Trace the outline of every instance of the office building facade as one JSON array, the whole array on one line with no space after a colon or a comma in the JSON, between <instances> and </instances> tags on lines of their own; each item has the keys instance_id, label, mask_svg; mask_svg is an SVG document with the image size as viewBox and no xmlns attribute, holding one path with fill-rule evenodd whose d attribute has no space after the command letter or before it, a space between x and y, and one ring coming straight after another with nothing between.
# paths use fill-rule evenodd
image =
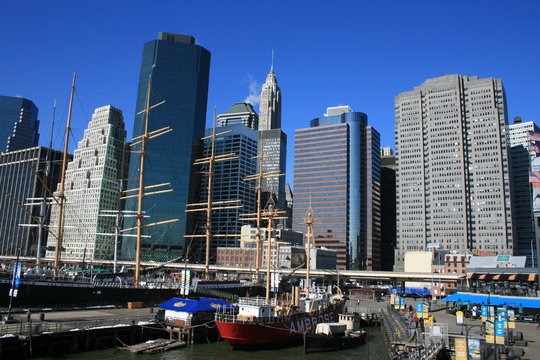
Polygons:
<instances>
[{"instance_id":1,"label":"office building facade","mask_svg":"<svg viewBox=\"0 0 540 360\"><path fill-rule=\"evenodd\" d=\"M396 172L395 168L396 158L390 148L384 148L381 152L381 223L384 224L381 228L381 270L386 271L392 271L394 264L394 254L396 242Z\"/></svg>"},{"instance_id":2,"label":"office building facade","mask_svg":"<svg viewBox=\"0 0 540 360\"><path fill-rule=\"evenodd\" d=\"M67 166L65 180L64 225L61 258L75 260L113 260L115 240L113 236L103 234L114 233L115 223L115 218L105 211L120 211L121 182L125 174L125 168L127 160L125 143L126 134L122 111L109 105L97 108L94 112L82 139L78 143L71 162ZM57 205L53 205L51 217L51 231L57 235L57 225L59 221L59 210ZM48 241L47 248L52 249L56 248L56 238L51 236ZM55 254L54 250L49 250L45 255L49 258L53 258Z\"/></svg>"},{"instance_id":3,"label":"office building facade","mask_svg":"<svg viewBox=\"0 0 540 360\"><path fill-rule=\"evenodd\" d=\"M220 127L218 133L227 132L216 136L214 147L216 156L230 154L235 154L230 160L219 161L215 162L213 176L211 201L216 204L211 216L211 232L212 236L210 255L210 263L216 263L216 247L237 247L241 232L242 226L253 222L241 221L241 214L254 214L257 208L256 184L252 181L245 181L246 177L257 173L258 132L241 124L235 124L227 126ZM201 184L201 193L198 203L206 203L208 199L208 163L201 166L200 170L203 174ZM194 238L201 241L194 240L189 248L191 253L195 253L198 260L205 263L205 238ZM198 218L198 234L205 234L206 224L206 212L200 212ZM206 138L204 142L204 151L203 158L211 157L212 138ZM213 130L209 128L206 132L207 136L211 135Z\"/></svg>"},{"instance_id":4,"label":"office building facade","mask_svg":"<svg viewBox=\"0 0 540 360\"><path fill-rule=\"evenodd\" d=\"M152 76L151 105L166 101L150 111L149 124L149 132L169 126L173 131L148 141L144 179L145 186L169 183L173 191L144 197L143 205L147 224L174 219L179 221L158 226L146 227L143 233L151 238L144 238L142 243L141 260L165 261L183 256L185 249L185 234L194 234L196 218L186 213L186 204L198 201L199 196L200 176L194 171L192 164L201 154L201 139L204 135L205 128L210 62L210 52L195 43L195 39L190 36L159 32L158 39L145 43L143 51L136 108L133 136L138 138L144 131L144 113L139 113L145 109L149 78ZM139 176L138 166L138 154L134 151L131 156L129 174L128 189L137 188ZM124 258L133 260L135 256L135 240L124 240L122 246L122 254ZM135 199L127 199L126 210L134 211L137 207ZM126 228L132 228L134 221L126 221ZM138 145L131 150L140 150Z\"/></svg>"},{"instance_id":5,"label":"office building facade","mask_svg":"<svg viewBox=\"0 0 540 360\"><path fill-rule=\"evenodd\" d=\"M293 230L305 231L304 218L307 211L311 206L315 218L314 235L315 245L337 251L338 269L379 269L380 263L380 137L377 131L367 124L367 116L359 112L354 112L347 106L329 108L324 116L312 120L309 128L296 130L295 135L294 186L295 191L293 211Z\"/></svg>"},{"instance_id":6,"label":"office building facade","mask_svg":"<svg viewBox=\"0 0 540 360\"><path fill-rule=\"evenodd\" d=\"M529 133L540 133L540 129L533 121L523 122L519 117L514 119L514 124L509 125L509 141L511 162L512 188L512 199L514 211L516 234L516 255L527 257L527 266L538 265L538 260L536 257L536 243L537 233L535 228L534 217L532 206L532 191L529 176L531 169L531 162L536 156L535 152L530 146Z\"/></svg>"},{"instance_id":7,"label":"office building facade","mask_svg":"<svg viewBox=\"0 0 540 360\"><path fill-rule=\"evenodd\" d=\"M15 257L20 248L20 256L43 256L48 232L44 228L49 224L50 202L46 198L52 198L52 194L60 177L62 153L58 151L42 147L34 147L0 154L0 210L0 255ZM43 226L39 226L40 221Z\"/></svg>"},{"instance_id":8,"label":"office building facade","mask_svg":"<svg viewBox=\"0 0 540 360\"><path fill-rule=\"evenodd\" d=\"M471 77L459 75L449 75L427 80L413 90L401 93L395 97L395 131L397 178L397 219L396 270L403 269L404 254L409 251L425 251L434 248L453 251L482 250L511 255L514 251L514 234L511 201L506 127L507 119L504 88L500 79Z\"/></svg>"},{"instance_id":9,"label":"office building facade","mask_svg":"<svg viewBox=\"0 0 540 360\"><path fill-rule=\"evenodd\" d=\"M39 139L39 130L38 109L33 102L27 99L19 97L0 96L0 152L7 152L19 150L37 146Z\"/></svg>"}]
</instances>

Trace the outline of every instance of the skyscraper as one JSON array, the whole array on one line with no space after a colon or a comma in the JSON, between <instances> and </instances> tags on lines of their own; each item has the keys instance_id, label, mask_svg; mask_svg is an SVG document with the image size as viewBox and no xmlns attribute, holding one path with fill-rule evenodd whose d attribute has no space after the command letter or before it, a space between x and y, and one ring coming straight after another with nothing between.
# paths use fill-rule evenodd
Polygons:
<instances>
[{"instance_id":1,"label":"skyscraper","mask_svg":"<svg viewBox=\"0 0 540 360\"><path fill-rule=\"evenodd\" d=\"M273 59L271 68L265 82L262 86L260 101L259 132L260 134L259 149L263 156L263 162L262 167L264 173L285 174L286 165L287 136L281 129L281 91L277 84L277 79L274 73ZM263 191L263 201L266 202L270 196L273 196L279 208L286 209L285 188L285 176L280 176L266 177L263 181L262 187Z\"/></svg>"},{"instance_id":2,"label":"skyscraper","mask_svg":"<svg viewBox=\"0 0 540 360\"><path fill-rule=\"evenodd\" d=\"M38 252L38 244L41 238L39 253L42 257L45 246L47 232L44 228L36 226L20 226L24 225L37 224L36 220L40 218L43 224L48 225L49 221L49 206L45 203L41 204L40 198L51 197L54 188L60 179L62 152L42 147L34 147L0 154L0 255L7 256L17 256L17 249L21 250L20 256L36 256ZM27 206L28 203L36 203L37 206Z\"/></svg>"},{"instance_id":3,"label":"skyscraper","mask_svg":"<svg viewBox=\"0 0 540 360\"><path fill-rule=\"evenodd\" d=\"M338 269L379 269L380 265L380 144L378 132L367 124L367 114L353 111L349 106L329 107L326 114L311 121L310 128L295 130L295 141L293 229L299 231L305 230L304 219L307 210L311 206L315 217L314 238L316 247L323 246L336 251L338 255Z\"/></svg>"},{"instance_id":4,"label":"skyscraper","mask_svg":"<svg viewBox=\"0 0 540 360\"><path fill-rule=\"evenodd\" d=\"M512 192L512 200L514 212L516 239L516 254L522 256L527 256L527 265L531 267L533 263L537 266L538 262L535 255L536 231L535 232L534 218L531 200L532 196L531 185L529 182L529 174L531 170L531 161L537 156L533 149L529 149L529 132L540 133L540 128L532 121L522 123L521 118L514 118L514 124L509 125L509 140L511 160Z\"/></svg>"},{"instance_id":5,"label":"skyscraper","mask_svg":"<svg viewBox=\"0 0 540 360\"><path fill-rule=\"evenodd\" d=\"M240 214L252 214L256 212L257 200L256 191L254 187L255 183L251 181L245 181L245 178L257 173L258 132L239 123L218 128L219 132L229 131L217 136L215 142L215 156L235 153L233 160L217 161L214 166L212 193L212 202L217 202L223 204L224 209L216 209L212 211L211 225L212 235L239 235L237 236L214 236L211 241L210 264L215 262L215 252L217 247L235 247L239 245L238 241L242 226L251 224L241 220ZM203 175L201 184L202 191L198 203L207 203L207 196L208 176ZM190 253L200 250L196 257L204 263L205 246L190 246ZM204 158L211 157L211 149L212 141L210 137L204 140ZM206 225L206 213L200 213L198 230L200 234L204 234ZM208 171L208 164L204 164L201 170L205 175ZM205 135L210 136L213 129L207 129ZM227 201L235 201L239 199L238 203ZM234 207L239 204L242 207Z\"/></svg>"},{"instance_id":6,"label":"skyscraper","mask_svg":"<svg viewBox=\"0 0 540 360\"><path fill-rule=\"evenodd\" d=\"M381 226L381 270L386 271L392 271L394 264L394 255L396 240L396 172L395 168L396 158L391 149L386 147L381 149L381 222L384 226Z\"/></svg>"},{"instance_id":7,"label":"skyscraper","mask_svg":"<svg viewBox=\"0 0 540 360\"><path fill-rule=\"evenodd\" d=\"M514 237L508 168L508 151L506 141L507 114L504 90L501 79L471 77L459 75L449 75L427 80L413 90L401 93L395 97L395 135L397 162L397 241L395 270L403 269L404 254L408 251L427 250L432 247L448 250L482 250L512 255L514 248Z\"/></svg>"},{"instance_id":8,"label":"skyscraper","mask_svg":"<svg viewBox=\"0 0 540 360\"><path fill-rule=\"evenodd\" d=\"M16 97L0 96L0 152L14 151L37 146L39 139L39 130L38 109L33 102L27 99Z\"/></svg>"},{"instance_id":9,"label":"skyscraper","mask_svg":"<svg viewBox=\"0 0 540 360\"><path fill-rule=\"evenodd\" d=\"M152 223L179 218L177 222L144 228L144 234L151 238L143 238L141 260L163 261L182 256L185 243L184 234L192 234L195 230L195 218L186 214L186 204L198 201L199 176L192 169L193 160L199 157L201 149L201 139L204 135L210 63L210 52L195 43L195 39L190 36L159 32L158 39L145 43L143 52L136 109L137 113L145 109L149 78L152 77L150 98L152 105L164 101L166 102L150 110L149 132L168 126L172 127L172 132L155 138L148 142L144 179L146 186L168 183L173 190L171 193L144 196L145 222ZM128 184L128 189L136 188L138 183L138 154L133 152L131 157ZM135 259L135 239L123 240L122 252L125 259ZM135 117L133 136L138 138L144 131L144 113ZM136 210L136 199L127 199L126 210ZM133 221L126 222L125 228L133 227Z\"/></svg>"},{"instance_id":10,"label":"skyscraper","mask_svg":"<svg viewBox=\"0 0 540 360\"><path fill-rule=\"evenodd\" d=\"M111 217L104 217L103 210L120 210L120 196L122 175L126 159L125 148L126 133L122 113L118 108L108 105L96 109L82 139L78 143L72 161L68 163L65 178L64 228L62 246L62 259L68 259L109 260L113 258L115 239L103 233L112 233L115 226L115 219ZM58 223L58 206L53 206L51 217L51 226L56 227ZM48 247L57 246L55 237L49 237ZM54 257L54 251L47 251L46 257Z\"/></svg>"},{"instance_id":11,"label":"skyscraper","mask_svg":"<svg viewBox=\"0 0 540 360\"><path fill-rule=\"evenodd\" d=\"M260 98L259 125L259 130L281 129L281 91L277 83L277 79L274 73L273 59L270 71L267 76L265 83L263 84Z\"/></svg>"},{"instance_id":12,"label":"skyscraper","mask_svg":"<svg viewBox=\"0 0 540 360\"><path fill-rule=\"evenodd\" d=\"M218 115L218 126L221 127L229 125L237 124L241 124L255 130L259 129L258 128L258 116L254 109L252 105L248 103L235 103L231 108L224 113Z\"/></svg>"}]
</instances>

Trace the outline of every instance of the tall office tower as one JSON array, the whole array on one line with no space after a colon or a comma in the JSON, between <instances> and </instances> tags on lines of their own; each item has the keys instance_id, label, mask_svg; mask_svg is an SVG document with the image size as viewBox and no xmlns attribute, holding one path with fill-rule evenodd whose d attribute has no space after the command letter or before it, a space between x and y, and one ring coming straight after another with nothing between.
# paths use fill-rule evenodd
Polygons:
<instances>
[{"instance_id":1,"label":"tall office tower","mask_svg":"<svg viewBox=\"0 0 540 360\"><path fill-rule=\"evenodd\" d=\"M220 207L230 207L223 209L215 209L211 215L211 235L239 235L237 236L214 236L211 241L210 262L215 263L216 247L238 247L242 226L254 223L242 221L240 214L252 214L256 212L257 199L254 181L245 181L245 178L257 173L257 160L258 132L241 124L234 124L219 128L219 132L230 131L225 134L217 135L215 143L215 155L236 154L234 159L216 162L214 167L212 193L212 202L222 202ZM201 194L198 203L206 203L208 195L206 190L208 186L208 163L201 167L202 174ZM197 246L193 245L188 248L190 255L196 252L193 256L204 262L205 260L205 238L196 238L202 242ZM198 234L204 234L206 227L206 214L201 212L199 216ZM204 157L210 157L212 142L210 138L204 140ZM213 129L207 129L205 135L210 136ZM234 207L239 204L242 207ZM235 200L239 203L230 202Z\"/></svg>"},{"instance_id":2,"label":"tall office tower","mask_svg":"<svg viewBox=\"0 0 540 360\"><path fill-rule=\"evenodd\" d=\"M529 182L529 174L531 170L531 162L536 156L535 151L529 147L529 132L540 133L540 128L532 121L526 122L522 122L520 117L516 117L513 124L509 125L509 143L510 147L512 187L512 199L514 212L516 239L516 253L521 256L527 256L527 266L537 265L535 245L537 236L534 223L534 218L531 201L532 195L531 185Z\"/></svg>"},{"instance_id":3,"label":"tall office tower","mask_svg":"<svg viewBox=\"0 0 540 360\"><path fill-rule=\"evenodd\" d=\"M260 97L259 126L259 130L281 129L281 91L277 83L277 79L274 73L273 61L265 82L262 86L262 89Z\"/></svg>"},{"instance_id":4,"label":"tall office tower","mask_svg":"<svg viewBox=\"0 0 540 360\"><path fill-rule=\"evenodd\" d=\"M16 256L19 248L21 256L43 256L43 250L46 242L47 232L44 227L36 226L40 222L45 225L49 225L49 203L41 201L45 198L50 198L60 177L62 153L58 151L42 147L34 147L0 154L0 256ZM25 205L35 202L35 206Z\"/></svg>"},{"instance_id":5,"label":"tall office tower","mask_svg":"<svg viewBox=\"0 0 540 360\"><path fill-rule=\"evenodd\" d=\"M514 253L514 237L508 169L508 152L506 138L507 117L504 88L500 79L448 75L428 80L413 90L401 93L395 97L395 137L397 161L397 239L395 270L403 269L404 254L409 251L427 250L433 247L448 250L483 250L506 254Z\"/></svg>"},{"instance_id":6,"label":"tall office tower","mask_svg":"<svg viewBox=\"0 0 540 360\"><path fill-rule=\"evenodd\" d=\"M6 152L19 150L37 146L39 139L39 130L38 109L33 102L27 99L16 97L0 96L0 152Z\"/></svg>"},{"instance_id":7,"label":"tall office tower","mask_svg":"<svg viewBox=\"0 0 540 360\"><path fill-rule=\"evenodd\" d=\"M381 226L381 270L386 271L392 271L394 264L394 255L396 240L396 172L395 168L396 158L393 154L391 148L381 148L381 222L384 226Z\"/></svg>"},{"instance_id":8,"label":"tall office tower","mask_svg":"<svg viewBox=\"0 0 540 360\"><path fill-rule=\"evenodd\" d=\"M287 135L281 129L281 91L277 84L277 79L274 73L273 60L272 62L271 69L262 88L260 99L260 103L259 130L260 134L259 147L260 152L264 155L262 167L264 173L285 174L286 170ZM285 192L285 175L265 178L263 182L263 200L265 204L272 195L279 208L285 209L286 205Z\"/></svg>"},{"instance_id":9,"label":"tall office tower","mask_svg":"<svg viewBox=\"0 0 540 360\"><path fill-rule=\"evenodd\" d=\"M145 187L169 182L173 191L169 193L145 196L143 202L146 224L175 219L180 221L144 228L144 235L151 236L142 240L141 260L167 261L183 255L185 242L184 235L195 233L195 217L186 215L186 204L198 201L200 176L192 168L193 161L201 156L201 139L204 135L208 89L210 61L210 52L195 43L195 39L190 36L159 32L158 39L148 42L144 45L137 97L136 114L145 109L149 77L152 76L151 91L151 105L164 101L166 102L150 110L149 131L154 131L170 126L173 131L148 141L144 179ZM138 153L132 153L130 163L128 189L138 188L139 170ZM122 249L123 258L135 259L135 239L123 240ZM133 137L140 136L144 131L144 112L135 117ZM127 199L126 210L137 210L137 204L135 199ZM134 226L134 221L126 222L126 228ZM132 150L139 150L140 146L134 146Z\"/></svg>"},{"instance_id":10,"label":"tall office tower","mask_svg":"<svg viewBox=\"0 0 540 360\"><path fill-rule=\"evenodd\" d=\"M254 109L252 105L248 103L236 103L228 110L222 114L218 115L218 126L221 127L229 125L237 124L241 124L255 130L259 129L258 128L258 116Z\"/></svg>"},{"instance_id":11,"label":"tall office tower","mask_svg":"<svg viewBox=\"0 0 540 360\"><path fill-rule=\"evenodd\" d=\"M338 269L380 269L380 136L377 131L367 124L367 115L359 112L353 112L349 106L330 107L324 116L312 120L309 128L295 130L295 145L293 229L299 231L305 231L304 219L308 208L312 207L316 223L314 227L314 240L317 247L326 247L338 253Z\"/></svg>"},{"instance_id":12,"label":"tall office tower","mask_svg":"<svg viewBox=\"0 0 540 360\"><path fill-rule=\"evenodd\" d=\"M262 182L263 200L264 205L268 200L270 196L273 196L276 203L280 209L285 209L286 205L285 192L285 182L287 143L287 135L280 129L267 130L259 131L259 150L263 155L262 162L262 169L263 173L284 174L280 176L273 176L265 177Z\"/></svg>"},{"instance_id":13,"label":"tall office tower","mask_svg":"<svg viewBox=\"0 0 540 360\"><path fill-rule=\"evenodd\" d=\"M68 163L65 178L65 187L64 224L62 248L62 259L109 260L113 258L115 241L112 236L102 234L114 232L115 224L115 217L105 216L105 211L120 211L121 182L123 170L126 161L125 146L126 134L122 112L113 106L108 105L96 109L82 139L78 143L72 161ZM51 217L52 230L56 235L56 227L58 223L58 206L53 206ZM49 237L48 248L57 246L55 237ZM47 251L46 257L54 257L54 251Z\"/></svg>"}]
</instances>

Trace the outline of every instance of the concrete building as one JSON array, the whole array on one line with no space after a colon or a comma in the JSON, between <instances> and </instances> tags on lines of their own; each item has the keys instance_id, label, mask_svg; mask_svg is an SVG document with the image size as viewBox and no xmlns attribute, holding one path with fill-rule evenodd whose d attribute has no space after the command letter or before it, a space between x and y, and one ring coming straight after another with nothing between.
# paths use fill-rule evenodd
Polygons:
<instances>
[{"instance_id":1,"label":"concrete building","mask_svg":"<svg viewBox=\"0 0 540 360\"><path fill-rule=\"evenodd\" d=\"M299 246L303 244L303 233L291 230L292 229L276 229L273 235L276 241L283 243L287 243L291 245L297 245ZM256 246L255 239L256 241L256 227L249 225L245 225L241 227L241 231L240 242L251 243ZM260 233L261 241L266 241L267 237L267 229L263 227L260 229Z\"/></svg>"},{"instance_id":2,"label":"concrete building","mask_svg":"<svg viewBox=\"0 0 540 360\"><path fill-rule=\"evenodd\" d=\"M246 222L241 219L241 214L252 214L256 212L257 206L257 197L253 182L244 180L257 172L258 132L239 123L218 128L219 132L229 132L216 137L214 146L215 156L231 154L235 153L235 158L223 161L215 162L214 168L212 192L212 202L221 202L226 209L216 209L212 211L211 226L211 235L219 235L212 238L210 254L210 263L215 262L216 247L238 247L238 236ZM201 185L201 194L198 203L207 203L208 171L208 164L204 164L200 170L203 174ZM204 152L203 157L211 157L212 140L208 136L212 134L212 129L207 129L206 133L207 137L204 141ZM205 249L204 238L199 238L200 245L190 247L195 251L199 251L197 258L203 262L205 261ZM199 212L198 234L204 234L206 227L206 212ZM239 200L239 203L228 203L226 202ZM232 207L238 204L242 207Z\"/></svg>"},{"instance_id":3,"label":"concrete building","mask_svg":"<svg viewBox=\"0 0 540 360\"><path fill-rule=\"evenodd\" d=\"M532 204L532 188L528 178L531 171L531 162L536 156L534 149L530 146L529 133L540 133L540 128L532 121L526 122L522 122L520 117L516 117L513 124L509 125L509 141L511 162L512 200L514 211L516 239L516 254L527 257L527 266L533 266L539 263L536 257L536 239L538 235L535 228Z\"/></svg>"},{"instance_id":4,"label":"concrete building","mask_svg":"<svg viewBox=\"0 0 540 360\"><path fill-rule=\"evenodd\" d=\"M121 210L121 181L124 177L127 158L125 141L126 135L122 112L113 106L108 105L96 109L82 139L78 143L72 161L68 163L65 178L64 230L61 255L62 259L95 260L109 260L113 258L115 241L111 236L101 234L114 232L115 218L102 216L104 210ZM51 219L51 231L57 234L58 215L58 206L54 205L52 210ZM48 250L56 248L56 238L50 236L47 243ZM45 253L48 258L54 257L54 249Z\"/></svg>"},{"instance_id":5,"label":"concrete building","mask_svg":"<svg viewBox=\"0 0 540 360\"><path fill-rule=\"evenodd\" d=\"M258 130L258 116L254 109L252 105L248 103L236 103L224 113L218 115L218 126L221 127L229 125L237 124L241 124L251 129Z\"/></svg>"},{"instance_id":6,"label":"concrete building","mask_svg":"<svg viewBox=\"0 0 540 360\"><path fill-rule=\"evenodd\" d=\"M401 93L395 97L395 137L397 161L397 237L395 270L402 270L405 253L409 251L422 251L433 245L442 250L481 250L492 251L502 254L512 254L515 249L510 187L507 139L507 119L504 90L500 79L471 77L459 75L449 75L427 80L413 90Z\"/></svg>"},{"instance_id":7,"label":"concrete building","mask_svg":"<svg viewBox=\"0 0 540 360\"><path fill-rule=\"evenodd\" d=\"M280 129L267 130L259 131L259 149L263 156L262 172L266 174L284 174L280 176L273 176L265 177L262 182L263 200L263 206L272 195L277 205L281 209L286 209L286 203L285 177L286 165L287 143L287 135Z\"/></svg>"},{"instance_id":8,"label":"concrete building","mask_svg":"<svg viewBox=\"0 0 540 360\"><path fill-rule=\"evenodd\" d=\"M190 36L161 32L156 39L144 44L138 87L133 135L134 139L144 133L145 114L140 112L145 109L150 75L152 80L151 95L151 105L166 101L150 111L149 132L169 126L173 131L148 141L146 160L145 186L169 183L173 191L168 193L146 196L143 203L146 220L150 223L177 219L179 221L158 226L146 227L143 233L151 238L143 238L141 249L141 260L165 261L182 256L186 249L185 234L193 235L196 230L196 216L186 212L186 204L199 201L200 174L193 167L194 160L200 157L202 152L201 141L205 130L210 61L210 53L204 48L195 44L195 39ZM140 144L132 148L128 185L128 189L137 188L139 176L138 169ZM135 256L135 239L131 238L123 242L122 253L125 260L133 260ZM126 210L135 211L137 207L136 199L127 199ZM133 218L125 223L125 228L134 227Z\"/></svg>"},{"instance_id":9,"label":"concrete building","mask_svg":"<svg viewBox=\"0 0 540 360\"><path fill-rule=\"evenodd\" d=\"M9 152L38 146L39 137L39 130L38 109L33 102L27 99L19 97L0 96L0 152Z\"/></svg>"},{"instance_id":10,"label":"concrete building","mask_svg":"<svg viewBox=\"0 0 540 360\"><path fill-rule=\"evenodd\" d=\"M328 108L326 114L311 121L311 127L295 130L295 148L293 229L300 231L305 230L304 219L307 209L312 206L315 219L314 238L316 247L324 247L337 251L338 268L375 270L380 268L380 136L376 130L367 124L367 116L359 112L354 112L347 106Z\"/></svg>"},{"instance_id":11,"label":"concrete building","mask_svg":"<svg viewBox=\"0 0 540 360\"><path fill-rule=\"evenodd\" d=\"M0 255L15 257L20 248L20 256L43 256L48 232L43 227L39 227L36 220L40 220L45 227L49 224L50 201L44 202L39 199L52 198L52 192L60 179L62 152L42 147L32 147L27 149L0 153ZM36 206L24 205L35 202ZM21 226L25 224L33 226Z\"/></svg>"}]
</instances>

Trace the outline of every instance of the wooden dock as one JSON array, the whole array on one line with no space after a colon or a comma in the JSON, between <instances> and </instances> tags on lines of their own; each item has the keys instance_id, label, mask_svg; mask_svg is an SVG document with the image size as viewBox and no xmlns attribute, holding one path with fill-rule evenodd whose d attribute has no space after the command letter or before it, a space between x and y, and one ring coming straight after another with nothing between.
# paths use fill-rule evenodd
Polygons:
<instances>
[{"instance_id":1,"label":"wooden dock","mask_svg":"<svg viewBox=\"0 0 540 360\"><path fill-rule=\"evenodd\" d=\"M185 342L181 342L177 340L157 339L156 340L152 340L142 343L129 346L125 346L119 349L133 353L142 354L152 354L174 349L185 347L187 345Z\"/></svg>"}]
</instances>

